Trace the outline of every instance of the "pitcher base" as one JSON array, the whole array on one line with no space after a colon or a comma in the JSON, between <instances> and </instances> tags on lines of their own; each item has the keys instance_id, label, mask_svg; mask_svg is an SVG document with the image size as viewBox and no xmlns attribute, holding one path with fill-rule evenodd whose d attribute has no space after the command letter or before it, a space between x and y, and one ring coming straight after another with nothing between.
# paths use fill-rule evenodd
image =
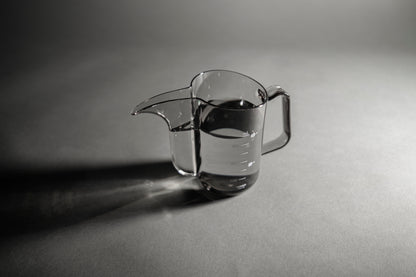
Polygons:
<instances>
[{"instance_id":1,"label":"pitcher base","mask_svg":"<svg viewBox=\"0 0 416 277\"><path fill-rule=\"evenodd\" d=\"M204 190L212 194L217 196L228 197L237 195L251 187L255 182L258 177L259 173L258 171L255 173L250 175L236 176L232 176L220 175L203 172L200 173L199 178L201 184Z\"/></svg>"}]
</instances>

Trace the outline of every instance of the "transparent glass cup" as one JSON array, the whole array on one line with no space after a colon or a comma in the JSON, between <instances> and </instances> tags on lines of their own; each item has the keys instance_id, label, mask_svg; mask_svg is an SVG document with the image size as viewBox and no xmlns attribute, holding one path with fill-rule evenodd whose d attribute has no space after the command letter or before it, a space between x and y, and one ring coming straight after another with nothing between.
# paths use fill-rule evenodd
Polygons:
<instances>
[{"instance_id":1,"label":"transparent glass cup","mask_svg":"<svg viewBox=\"0 0 416 277\"><path fill-rule=\"evenodd\" d=\"M251 187L256 181L259 174L261 155L281 148L287 144L291 136L290 123L290 97L280 86L272 86L266 89L258 82L250 77L236 72L225 70L209 70L196 75L192 80L190 86L160 94L149 99L136 106L131 114L152 113L161 116L167 123L170 133L171 154L173 164L180 174L198 177L204 189L221 196L230 196L235 195ZM266 143L262 142L267 102L279 96L282 96L282 110L283 130L280 136L273 140Z\"/></svg>"}]
</instances>

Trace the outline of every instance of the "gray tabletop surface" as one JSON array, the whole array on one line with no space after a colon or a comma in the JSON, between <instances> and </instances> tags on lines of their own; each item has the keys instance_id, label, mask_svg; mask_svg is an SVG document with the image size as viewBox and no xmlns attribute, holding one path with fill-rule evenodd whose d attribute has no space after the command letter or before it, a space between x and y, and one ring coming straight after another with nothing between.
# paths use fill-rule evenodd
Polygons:
<instances>
[{"instance_id":1,"label":"gray tabletop surface","mask_svg":"<svg viewBox=\"0 0 416 277\"><path fill-rule=\"evenodd\" d=\"M152 44L152 35L146 43L96 44L82 49L57 42L49 49L44 41L26 46L16 60L8 59L8 67L2 70L1 128L2 178L1 212L3 221L0 254L0 276L414 276L416 272L416 56L414 44L399 48L393 44L383 47L374 36L360 35L358 26L352 23L358 40L369 36L370 40L349 45L333 43L296 46L282 44L266 45L256 42L232 44L233 36L222 44L218 40L212 44L185 43L174 39L172 45ZM204 70L217 68L235 70L253 77L266 86L279 84L291 95L292 139L286 147L262 157L259 178L254 186L238 196L218 201L208 201L200 194L197 180L180 176L171 165L168 130L164 120L154 115L129 116L131 109L140 102L158 93L187 86L194 75ZM265 126L267 140L280 132L281 109L278 101L269 105ZM296 24L291 27L307 42L307 31L299 31ZM377 15L383 15L390 7L385 0ZM170 29L189 28L178 23ZM245 32L239 31L235 36L240 39ZM398 38L392 26L391 37ZM404 41L409 33L400 33ZM298 39L285 36L293 43ZM339 20L348 22L346 15Z\"/></svg>"}]
</instances>

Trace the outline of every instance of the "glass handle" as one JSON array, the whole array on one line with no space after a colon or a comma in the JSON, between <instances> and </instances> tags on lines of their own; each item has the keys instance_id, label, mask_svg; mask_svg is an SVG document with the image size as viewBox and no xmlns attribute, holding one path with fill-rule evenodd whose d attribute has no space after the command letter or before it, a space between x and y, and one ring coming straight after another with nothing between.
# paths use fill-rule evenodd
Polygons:
<instances>
[{"instance_id":1,"label":"glass handle","mask_svg":"<svg viewBox=\"0 0 416 277\"><path fill-rule=\"evenodd\" d=\"M289 141L291 136L290 113L290 97L285 90L280 87L275 85L267 88L268 100L272 100L280 96L282 97L283 124L283 131L281 135L275 139L266 143L263 143L262 148L262 155L266 154L279 149L285 146Z\"/></svg>"}]
</instances>

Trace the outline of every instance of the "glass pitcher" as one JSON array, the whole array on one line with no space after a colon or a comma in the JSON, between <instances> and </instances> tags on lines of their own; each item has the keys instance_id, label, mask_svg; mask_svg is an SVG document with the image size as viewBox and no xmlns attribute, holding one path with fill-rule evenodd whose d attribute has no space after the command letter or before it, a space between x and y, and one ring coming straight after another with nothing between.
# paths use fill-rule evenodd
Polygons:
<instances>
[{"instance_id":1,"label":"glass pitcher","mask_svg":"<svg viewBox=\"0 0 416 277\"><path fill-rule=\"evenodd\" d=\"M236 72L225 70L209 70L196 75L192 80L190 86L160 94L149 99L136 106L131 114L152 113L161 116L167 123L169 130L172 161L179 174L197 177L205 190L225 197L235 195L251 187L256 181L259 174L261 155L281 148L287 144L291 136L290 123L290 97L280 86L272 86L266 89L258 82L252 78ZM263 144L263 131L267 102L282 95L283 125L283 132L278 138Z\"/></svg>"}]
</instances>

